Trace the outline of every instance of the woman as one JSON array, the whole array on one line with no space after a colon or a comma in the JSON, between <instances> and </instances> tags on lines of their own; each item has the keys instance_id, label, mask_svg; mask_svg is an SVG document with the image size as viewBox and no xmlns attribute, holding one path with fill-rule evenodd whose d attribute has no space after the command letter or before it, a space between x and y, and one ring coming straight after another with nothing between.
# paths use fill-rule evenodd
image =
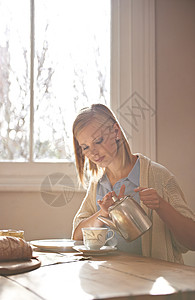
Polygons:
<instances>
[{"instance_id":1,"label":"woman","mask_svg":"<svg viewBox=\"0 0 195 300\"><path fill-rule=\"evenodd\" d=\"M176 182L175 177L164 167L152 161L148 158L140 154L132 154L128 142L122 129L113 112L104 105L100 104L93 104L91 107L83 109L76 118L73 125L73 134L76 165L80 181L84 185L87 171L86 160L88 163L88 168L91 172L91 178L89 187L85 198L73 221L73 227L72 238L76 240L82 240L82 227L100 227L104 224L96 218L100 215L108 217L108 207L113 204L112 195L117 195L119 198L130 193L135 192L135 199L139 203L149 216L153 224L150 230L133 242L128 243L121 236L115 235L118 241L117 248L121 250L174 262L183 263L182 254L189 250L195 250L195 216L192 211L188 208L183 194Z\"/></svg>"}]
</instances>

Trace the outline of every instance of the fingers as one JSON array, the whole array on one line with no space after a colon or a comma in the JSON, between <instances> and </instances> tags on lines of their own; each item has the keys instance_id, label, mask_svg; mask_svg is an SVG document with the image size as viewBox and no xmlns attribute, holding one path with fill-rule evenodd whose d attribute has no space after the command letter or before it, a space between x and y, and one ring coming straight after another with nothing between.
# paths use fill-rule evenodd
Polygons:
<instances>
[{"instance_id":1,"label":"fingers","mask_svg":"<svg viewBox=\"0 0 195 300\"><path fill-rule=\"evenodd\" d=\"M149 208L152 209L158 209L160 206L161 198L158 194L155 189L151 188L147 188L139 187L134 190L135 192L139 192L140 199L143 203L145 205Z\"/></svg>"},{"instance_id":2,"label":"fingers","mask_svg":"<svg viewBox=\"0 0 195 300\"><path fill-rule=\"evenodd\" d=\"M134 189L135 192L139 192L140 200L141 201L142 201L145 206L151 209L155 209L155 210L159 209L162 200L163 200L158 194L155 189L151 188L137 187L139 188ZM114 201L113 202L112 196L114 196L118 198L119 199L124 196L125 190L125 185L122 185L120 189L120 191L118 197L114 191L108 193L104 196L102 200L99 200L97 201L100 206L101 209L108 212L108 208L112 205L113 205Z\"/></svg>"},{"instance_id":3,"label":"fingers","mask_svg":"<svg viewBox=\"0 0 195 300\"><path fill-rule=\"evenodd\" d=\"M108 212L108 209L114 202L112 198L112 192L110 192L106 194L101 200L97 200L97 202L102 210L106 212Z\"/></svg>"},{"instance_id":4,"label":"fingers","mask_svg":"<svg viewBox=\"0 0 195 300\"><path fill-rule=\"evenodd\" d=\"M112 193L112 198L113 196L119 199L124 196L125 190L125 185L122 185L120 189L118 197L115 192L115 191L110 192Z\"/></svg>"},{"instance_id":5,"label":"fingers","mask_svg":"<svg viewBox=\"0 0 195 300\"><path fill-rule=\"evenodd\" d=\"M119 199L124 196L125 190L125 185L123 184L120 189L120 191L118 197Z\"/></svg>"},{"instance_id":6,"label":"fingers","mask_svg":"<svg viewBox=\"0 0 195 300\"><path fill-rule=\"evenodd\" d=\"M97 200L97 202L101 208L105 210L105 209L109 209L107 208L112 205L114 202L112 198L114 196L120 199L120 198L124 196L125 189L125 185L122 185L120 189L120 191L118 197L114 191L113 191L106 194L101 200Z\"/></svg>"},{"instance_id":7,"label":"fingers","mask_svg":"<svg viewBox=\"0 0 195 300\"><path fill-rule=\"evenodd\" d=\"M101 199L96 202L100 202L105 201L111 197L112 197L112 192L107 193L102 199Z\"/></svg>"},{"instance_id":8,"label":"fingers","mask_svg":"<svg viewBox=\"0 0 195 300\"><path fill-rule=\"evenodd\" d=\"M138 188L134 189L135 192L139 192L145 189L146 188L140 187L136 187Z\"/></svg>"}]
</instances>

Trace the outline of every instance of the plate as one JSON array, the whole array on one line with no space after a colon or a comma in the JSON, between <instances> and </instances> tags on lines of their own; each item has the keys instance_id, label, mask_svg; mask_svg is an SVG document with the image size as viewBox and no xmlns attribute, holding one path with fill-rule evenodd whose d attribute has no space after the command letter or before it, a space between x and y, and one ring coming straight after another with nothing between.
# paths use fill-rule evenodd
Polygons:
<instances>
[{"instance_id":1,"label":"plate","mask_svg":"<svg viewBox=\"0 0 195 300\"><path fill-rule=\"evenodd\" d=\"M38 240L30 241L30 244L42 250L59 251L63 252L68 251L72 251L74 246L79 245L83 245L83 241L76 241L69 239L46 239L44 240Z\"/></svg>"},{"instance_id":2,"label":"plate","mask_svg":"<svg viewBox=\"0 0 195 300\"><path fill-rule=\"evenodd\" d=\"M74 246L73 249L75 249L77 251L87 255L102 255L110 253L117 250L117 248L112 246L104 246L97 250L94 250L86 248L84 245L77 245L79 246Z\"/></svg>"},{"instance_id":3,"label":"plate","mask_svg":"<svg viewBox=\"0 0 195 300\"><path fill-rule=\"evenodd\" d=\"M0 275L13 275L17 274L22 273L36 269L40 267L41 263L38 259L34 258L31 259L27 261L18 260L14 261L10 261L0 262Z\"/></svg>"}]
</instances>

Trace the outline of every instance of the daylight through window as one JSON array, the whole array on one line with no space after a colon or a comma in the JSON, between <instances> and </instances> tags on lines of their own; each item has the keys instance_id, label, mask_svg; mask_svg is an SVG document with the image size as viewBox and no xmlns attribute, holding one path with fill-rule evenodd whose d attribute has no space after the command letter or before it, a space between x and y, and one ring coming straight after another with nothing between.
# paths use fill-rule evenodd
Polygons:
<instances>
[{"instance_id":1,"label":"daylight through window","mask_svg":"<svg viewBox=\"0 0 195 300\"><path fill-rule=\"evenodd\" d=\"M101 103L110 104L110 0L104 0L33 0L0 0L0 126L0 161L53 161L60 160L69 161L73 159L72 136L71 130L74 117L79 109L92 103ZM33 154L30 158L30 149L33 149ZM33 52L34 60L30 58ZM34 117L29 118L32 112Z\"/></svg>"}]
</instances>

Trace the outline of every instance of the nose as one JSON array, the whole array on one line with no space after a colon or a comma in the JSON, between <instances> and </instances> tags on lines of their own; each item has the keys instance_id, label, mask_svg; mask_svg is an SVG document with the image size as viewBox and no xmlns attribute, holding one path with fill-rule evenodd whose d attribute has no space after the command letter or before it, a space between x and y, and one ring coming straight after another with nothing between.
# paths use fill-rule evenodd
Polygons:
<instances>
[{"instance_id":1,"label":"nose","mask_svg":"<svg viewBox=\"0 0 195 300\"><path fill-rule=\"evenodd\" d=\"M91 155L95 156L94 157L98 155L98 151L96 147L94 146L92 147L91 148Z\"/></svg>"}]
</instances>

